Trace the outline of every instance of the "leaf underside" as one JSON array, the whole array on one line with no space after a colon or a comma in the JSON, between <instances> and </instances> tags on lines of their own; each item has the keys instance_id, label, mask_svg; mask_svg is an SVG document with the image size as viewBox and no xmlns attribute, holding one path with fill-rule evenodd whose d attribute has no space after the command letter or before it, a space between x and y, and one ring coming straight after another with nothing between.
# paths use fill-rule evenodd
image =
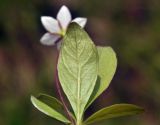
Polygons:
<instances>
[{"instance_id":1,"label":"leaf underside","mask_svg":"<svg viewBox=\"0 0 160 125\"><path fill-rule=\"evenodd\" d=\"M102 109L95 113L87 119L84 123L86 125L87 125L98 122L108 119L113 118L124 116L126 116L138 114L143 112L145 110L143 109L142 108L132 104L115 104L113 105L112 105L108 107Z\"/></svg>"},{"instance_id":2,"label":"leaf underside","mask_svg":"<svg viewBox=\"0 0 160 125\"><path fill-rule=\"evenodd\" d=\"M62 104L55 98L47 95L42 94L37 98L33 96L31 96L31 101L34 106L40 111L47 115L60 121L66 123L70 123L70 121L66 118L63 108Z\"/></svg>"},{"instance_id":3,"label":"leaf underside","mask_svg":"<svg viewBox=\"0 0 160 125\"><path fill-rule=\"evenodd\" d=\"M98 51L99 60L98 75L98 79L97 79L95 87L93 92L86 107L86 110L94 100L101 94L102 94L103 91L107 89L115 73L117 66L117 60L116 55L112 48L110 47L98 47L100 46L97 47Z\"/></svg>"},{"instance_id":4,"label":"leaf underside","mask_svg":"<svg viewBox=\"0 0 160 125\"><path fill-rule=\"evenodd\" d=\"M64 38L61 48L58 63L58 73L59 79L65 94L66 94L75 114L78 119L81 119L82 115L83 115L84 109L94 88L96 81L97 77L98 59L98 53L96 48L92 41L89 37L87 33L77 24L75 23L71 23L68 28L67 32Z\"/></svg>"}]
</instances>

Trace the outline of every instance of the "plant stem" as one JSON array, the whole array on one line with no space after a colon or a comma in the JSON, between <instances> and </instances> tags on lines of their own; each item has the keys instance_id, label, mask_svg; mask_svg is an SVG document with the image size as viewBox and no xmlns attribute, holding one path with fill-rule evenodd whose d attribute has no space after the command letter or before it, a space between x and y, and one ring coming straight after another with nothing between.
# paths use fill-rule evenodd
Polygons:
<instances>
[{"instance_id":1,"label":"plant stem","mask_svg":"<svg viewBox=\"0 0 160 125\"><path fill-rule=\"evenodd\" d=\"M81 122L82 121L77 119L76 125L82 125Z\"/></svg>"},{"instance_id":2,"label":"plant stem","mask_svg":"<svg viewBox=\"0 0 160 125\"><path fill-rule=\"evenodd\" d=\"M74 125L74 122L69 110L66 105L61 91L60 83L58 77L58 70L57 69L58 61L59 53L57 57L56 69L56 73L55 77L56 83L56 87L61 101L63 105L64 109L66 113L66 114L73 125Z\"/></svg>"}]
</instances>

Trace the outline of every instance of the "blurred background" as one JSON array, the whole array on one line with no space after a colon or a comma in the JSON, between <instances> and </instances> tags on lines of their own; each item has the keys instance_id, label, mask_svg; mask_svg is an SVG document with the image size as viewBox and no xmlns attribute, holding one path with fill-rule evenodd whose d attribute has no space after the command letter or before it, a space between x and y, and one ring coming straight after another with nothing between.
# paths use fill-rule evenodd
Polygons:
<instances>
[{"instance_id":1,"label":"blurred background","mask_svg":"<svg viewBox=\"0 0 160 125\"><path fill-rule=\"evenodd\" d=\"M136 116L112 119L101 123L103 125L160 125L160 43L160 0L87 0L28 0L0 0L0 80L0 125L62 125L61 123L41 113L33 107L30 101L30 94L36 95L39 93L45 93L59 98L56 90L54 77L55 73L57 50L55 46L44 46L40 44L39 40L44 33L46 32L40 21L40 16L50 16L55 17L59 9L62 5L67 5L71 11L73 18L79 16L89 18L85 28L93 40L97 45L110 46L114 49L117 54L118 62L117 70L109 88L99 97L91 107L87 110L86 117L96 111L105 106L117 103L132 103L144 107L146 111L144 114Z\"/></svg>"}]
</instances>

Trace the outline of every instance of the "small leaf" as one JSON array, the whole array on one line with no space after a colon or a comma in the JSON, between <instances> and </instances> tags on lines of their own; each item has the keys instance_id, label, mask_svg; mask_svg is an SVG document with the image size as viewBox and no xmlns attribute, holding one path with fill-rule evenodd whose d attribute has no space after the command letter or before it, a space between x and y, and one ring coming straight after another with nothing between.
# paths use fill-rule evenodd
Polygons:
<instances>
[{"instance_id":1,"label":"small leaf","mask_svg":"<svg viewBox=\"0 0 160 125\"><path fill-rule=\"evenodd\" d=\"M44 94L38 94L40 95L36 98L39 100L44 103L58 112L64 115L65 116L66 115L64 111L64 108L61 102L57 99L51 96Z\"/></svg>"},{"instance_id":2,"label":"small leaf","mask_svg":"<svg viewBox=\"0 0 160 125\"><path fill-rule=\"evenodd\" d=\"M97 122L108 119L113 118L124 116L126 116L138 114L143 112L145 110L143 109L142 108L132 104L116 104L111 106L110 106L102 109L97 112L88 118L84 123L86 125L87 125Z\"/></svg>"},{"instance_id":3,"label":"small leaf","mask_svg":"<svg viewBox=\"0 0 160 125\"><path fill-rule=\"evenodd\" d=\"M88 35L79 25L75 23L71 23L68 28L67 32L64 38L61 48L58 63L58 71L59 79L65 94L66 94L72 107L76 117L79 121L80 119L81 121L84 110L84 109L90 97L95 85L97 77L98 69L97 71L98 65L98 53L96 48L92 41Z\"/></svg>"},{"instance_id":4,"label":"small leaf","mask_svg":"<svg viewBox=\"0 0 160 125\"><path fill-rule=\"evenodd\" d=\"M40 95L36 98L38 99L49 106L54 109L58 112L64 115L65 117L66 115L66 114L64 110L64 106L63 105L60 101L53 97L45 94L38 94ZM75 119L74 115L70 112L70 114L74 120L75 120Z\"/></svg>"},{"instance_id":5,"label":"small leaf","mask_svg":"<svg viewBox=\"0 0 160 125\"><path fill-rule=\"evenodd\" d=\"M31 96L31 101L34 106L40 111L47 115L60 121L66 123L70 123L70 122L65 116L62 109L62 104L56 99L52 97L44 95L41 95L39 98L41 99L36 98L33 96ZM46 104L43 102L44 100L47 101L47 104ZM51 103L52 101L52 105Z\"/></svg>"},{"instance_id":6,"label":"small leaf","mask_svg":"<svg viewBox=\"0 0 160 125\"><path fill-rule=\"evenodd\" d=\"M102 94L102 93L109 85L115 73L117 65L117 60L116 55L112 48L110 47L97 47L98 50L99 60L98 77L94 90L86 107L86 110L94 100L101 94Z\"/></svg>"}]
</instances>

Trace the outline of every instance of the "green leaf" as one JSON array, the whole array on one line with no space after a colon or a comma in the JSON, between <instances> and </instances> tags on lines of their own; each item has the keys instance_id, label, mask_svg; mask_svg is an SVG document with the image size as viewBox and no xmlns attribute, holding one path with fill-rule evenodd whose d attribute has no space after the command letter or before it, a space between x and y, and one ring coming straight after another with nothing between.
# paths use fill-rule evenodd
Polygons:
<instances>
[{"instance_id":1,"label":"green leaf","mask_svg":"<svg viewBox=\"0 0 160 125\"><path fill-rule=\"evenodd\" d=\"M107 89L115 73L117 65L117 60L116 55L112 48L110 47L97 47L98 50L99 60L98 78L96 82L96 85L93 92L87 105L86 108L87 109L94 100L106 89Z\"/></svg>"},{"instance_id":2,"label":"green leaf","mask_svg":"<svg viewBox=\"0 0 160 125\"><path fill-rule=\"evenodd\" d=\"M47 115L60 121L66 123L70 123L70 121L65 117L64 112L62 108L63 108L61 103L56 99L52 97L45 95L40 95L39 98L37 98L33 96L31 96L31 101L34 106L40 111ZM47 102L46 104L43 102Z\"/></svg>"},{"instance_id":3,"label":"green leaf","mask_svg":"<svg viewBox=\"0 0 160 125\"><path fill-rule=\"evenodd\" d=\"M40 95L36 98L38 99L49 106L54 109L58 112L65 116L66 116L66 113L65 113L63 104L58 100L55 98L46 94L41 94L43 93L39 94ZM73 114L71 113L73 112L69 112L73 119L75 120L75 118Z\"/></svg>"},{"instance_id":4,"label":"green leaf","mask_svg":"<svg viewBox=\"0 0 160 125\"><path fill-rule=\"evenodd\" d=\"M41 101L50 107L58 112L64 116L66 116L66 114L64 110L63 104L57 99L49 95L43 94L38 94L40 95L36 98Z\"/></svg>"},{"instance_id":5,"label":"green leaf","mask_svg":"<svg viewBox=\"0 0 160 125\"><path fill-rule=\"evenodd\" d=\"M132 104L116 104L111 106L110 106L102 109L97 112L88 118L84 123L86 125L87 125L97 122L108 119L113 118L124 116L126 116L138 114L143 112L145 110L143 109L142 108Z\"/></svg>"},{"instance_id":6,"label":"green leaf","mask_svg":"<svg viewBox=\"0 0 160 125\"><path fill-rule=\"evenodd\" d=\"M68 28L67 32L62 43L58 63L58 73L60 82L65 93L66 94L75 114L76 118L78 119L77 121L81 120L83 115L84 109L94 88L96 82L98 69L97 71L98 65L98 53L96 48L92 41L88 35L79 25L75 23L71 23Z\"/></svg>"}]
</instances>

